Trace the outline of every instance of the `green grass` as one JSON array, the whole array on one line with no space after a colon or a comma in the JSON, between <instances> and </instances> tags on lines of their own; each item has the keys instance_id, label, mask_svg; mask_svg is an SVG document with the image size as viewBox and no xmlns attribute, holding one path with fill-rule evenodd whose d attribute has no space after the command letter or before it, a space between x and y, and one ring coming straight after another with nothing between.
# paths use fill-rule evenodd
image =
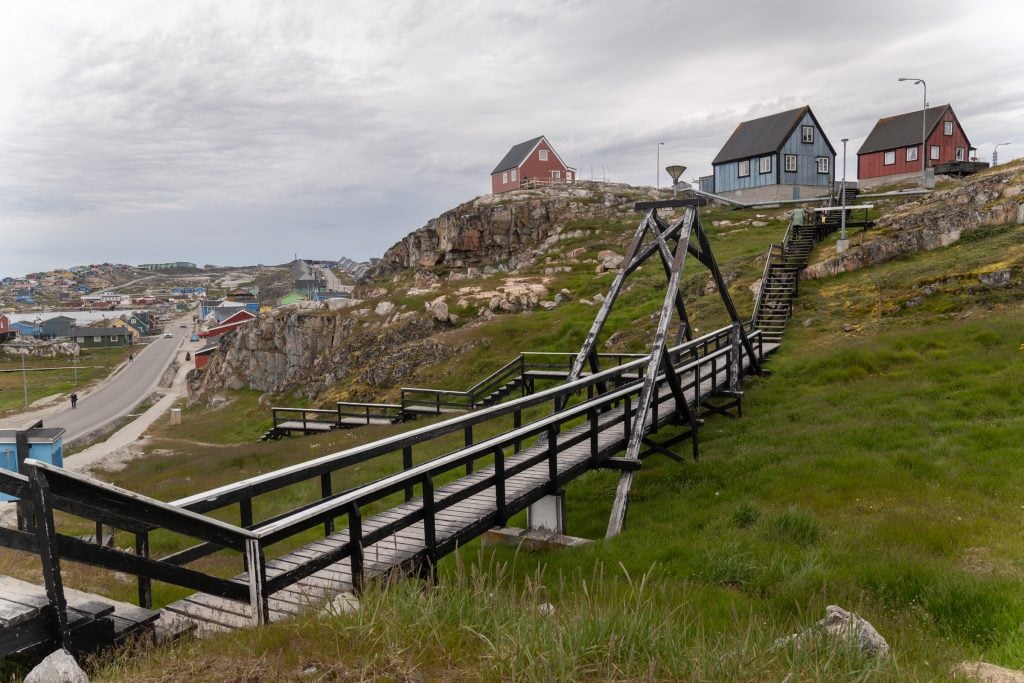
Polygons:
<instances>
[{"instance_id":1,"label":"green grass","mask_svg":"<svg viewBox=\"0 0 1024 683\"><path fill-rule=\"evenodd\" d=\"M26 372L23 377L21 359L3 355L0 358L0 391L0 415L23 411L25 407L25 391L27 387L28 402L31 403L45 397L61 394L69 394L73 391L81 392L90 384L105 378L117 365L126 360L129 353L138 351L138 347L107 349L83 349L76 363L66 357L50 358L26 358L25 363Z\"/></svg>"}]
</instances>

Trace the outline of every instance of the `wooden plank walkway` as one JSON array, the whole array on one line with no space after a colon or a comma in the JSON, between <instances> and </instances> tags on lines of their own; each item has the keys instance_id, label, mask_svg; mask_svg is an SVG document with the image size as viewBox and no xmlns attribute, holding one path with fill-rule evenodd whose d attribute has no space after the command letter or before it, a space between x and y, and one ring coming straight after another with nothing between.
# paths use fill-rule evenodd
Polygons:
<instances>
[{"instance_id":1,"label":"wooden plank walkway","mask_svg":"<svg viewBox=\"0 0 1024 683\"><path fill-rule=\"evenodd\" d=\"M491 486L452 504L448 503L492 476L495 468L488 465L435 490L437 555L442 556L504 521L499 515L495 489ZM336 595L353 589L350 563L347 557L273 594L269 598L271 622L290 618L304 609L319 605ZM252 626L256 621L249 605L201 593L197 593L164 607L164 613L194 623L199 636ZM382 576L426 559L425 524L420 520L364 548L365 577ZM567 483L622 450L626 444L623 427L600 430L597 437L597 457L592 457L590 437L560 451L557 460L558 483ZM543 461L505 479L505 515L511 516L552 492L548 461ZM348 530L341 530L266 562L267 580L309 561L347 547L349 536ZM423 508L422 499L416 498L363 520L363 534L368 535ZM727 369L722 366L714 380L705 377L696 393L692 387L686 393L692 406L697 392L702 403L711 398L713 387L724 388ZM534 443L504 458L505 471L548 450L548 443ZM585 422L559 433L557 443L565 444L589 433L590 424ZM598 415L598 424L603 427L622 419L622 406ZM658 411L658 428L674 420L674 413L666 407ZM763 344L765 357L777 348L777 344ZM660 391L660 398L669 399L671 392L665 385ZM693 376L680 377L684 386ZM243 573L237 578L248 582L248 575ZM652 421L648 416L648 432Z\"/></svg>"},{"instance_id":2,"label":"wooden plank walkway","mask_svg":"<svg viewBox=\"0 0 1024 683\"><path fill-rule=\"evenodd\" d=\"M76 650L85 652L122 642L128 638L152 631L160 612L65 587L69 627ZM11 654L32 652L50 647L53 634L53 614L44 588L7 576L0 576L0 658Z\"/></svg>"}]
</instances>

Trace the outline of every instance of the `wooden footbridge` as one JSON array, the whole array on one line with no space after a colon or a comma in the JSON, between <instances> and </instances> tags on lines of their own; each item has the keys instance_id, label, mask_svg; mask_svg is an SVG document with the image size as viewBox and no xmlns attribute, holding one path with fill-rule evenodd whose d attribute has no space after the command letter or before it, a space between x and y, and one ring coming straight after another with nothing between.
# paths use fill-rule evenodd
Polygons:
<instances>
[{"instance_id":1,"label":"wooden footbridge","mask_svg":"<svg viewBox=\"0 0 1024 683\"><path fill-rule=\"evenodd\" d=\"M0 490L21 498L24 515L19 529L0 529L1 545L36 554L41 558L52 641L73 648L79 643L75 603L63 582L61 565L69 561L133 575L138 582L138 622L153 614L152 581L165 582L196 593L166 605L147 622L169 636L192 628L203 634L281 620L344 591L359 590L367 579L396 572L430 575L441 557L526 509L532 524L558 506L565 487L589 469L618 470L620 481L608 528L609 538L623 529L633 475L653 453L681 460L673 448L688 439L696 459L699 428L708 414L741 415L743 375L760 372L767 355L775 348L752 323L739 320L694 207L683 201L638 204L646 213L583 346L555 386L452 416L440 422L167 503L29 459L22 474L0 470ZM595 347L612 307L629 275L650 257L660 261L668 278L663 306L649 355L618 358L606 369ZM694 339L678 287L687 254L709 269L732 323ZM103 527L113 527L134 537L133 550L98 545L57 527L70 525L96 524L96 538L104 538ZM344 471L372 460L392 468L391 475L355 488L339 490ZM667 224L657 213L663 207L682 208L682 217ZM235 557L243 571L235 574L216 558ZM286 490L288 500L306 499L285 510L274 508ZM657 434L670 424L677 427L670 438L657 440ZM558 532L562 519L556 514L546 522ZM153 554L153 540L174 552ZM675 319L674 342L668 339Z\"/></svg>"}]
</instances>

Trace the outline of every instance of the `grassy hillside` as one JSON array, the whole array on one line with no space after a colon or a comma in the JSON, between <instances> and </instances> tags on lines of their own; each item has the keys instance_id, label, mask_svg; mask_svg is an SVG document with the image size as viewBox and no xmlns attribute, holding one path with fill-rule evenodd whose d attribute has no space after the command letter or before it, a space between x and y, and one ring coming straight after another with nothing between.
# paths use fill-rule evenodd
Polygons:
<instances>
[{"instance_id":1,"label":"grassy hillside","mask_svg":"<svg viewBox=\"0 0 1024 683\"><path fill-rule=\"evenodd\" d=\"M943 680L954 662L978 658L1016 668L1024 667L1024 557L1021 438L1024 428L1024 300L1019 268L1024 226L1002 226L945 248L834 278L805 282L784 346L771 360L772 376L748 381L743 419L709 418L701 432L701 460L676 463L654 455L636 477L625 533L613 540L551 553L482 549L475 543L443 561L436 587L410 581L369 589L357 614L311 614L271 627L157 649L97 664L98 680L525 679L784 680ZM186 412L187 434L165 426L150 445L160 452L108 477L117 483L167 499L387 434L384 427L256 446L244 430L218 431L233 416L259 416L253 395L241 393L220 412ZM582 338L596 309L577 302L552 311L508 316L445 333L477 337L480 342L459 363L426 371L422 383L463 388L523 349L572 349ZM813 642L804 648L774 647L775 639L811 626L831 603L855 611L873 623L893 648L890 658L877 662L835 643ZM712 227L714 248L742 312L750 309L748 285L761 274L757 258L785 227L777 220L764 227ZM602 540L617 478L611 472L593 472L568 487L569 533ZM659 269L647 268L617 311L621 349L637 349L660 304ZM713 294L703 294L706 271L687 268L687 296L701 328L717 322ZM593 265L559 275L579 300L604 290L611 278L593 275ZM616 248L636 221L598 226L586 249ZM97 585L130 596L132 584L72 571L71 585ZM999 263L1017 273L1007 287L983 287L976 276ZM0 572L31 573L27 564L0 556ZM353 478L374 478L387 464L377 462L352 473Z\"/></svg>"}]
</instances>

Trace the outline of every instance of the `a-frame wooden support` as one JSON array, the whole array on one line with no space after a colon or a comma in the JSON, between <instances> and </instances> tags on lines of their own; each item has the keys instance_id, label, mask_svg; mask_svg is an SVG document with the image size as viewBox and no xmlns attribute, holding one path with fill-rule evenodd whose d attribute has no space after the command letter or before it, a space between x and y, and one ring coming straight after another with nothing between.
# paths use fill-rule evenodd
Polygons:
<instances>
[{"instance_id":1,"label":"a-frame wooden support","mask_svg":"<svg viewBox=\"0 0 1024 683\"><path fill-rule=\"evenodd\" d=\"M632 238L621 269L616 275L570 371L568 382L578 379L586 367L595 372L600 370L597 352L598 339L627 278L649 258L658 254L668 282L640 393L632 420L632 428L623 461L635 461L652 450L662 452L661 448L643 448L654 446L643 430L657 396L658 376L664 374L675 401L675 411L682 424L688 424L695 459L698 454L697 430L700 424L696 411L691 409L669 356L668 331L674 314L678 316L680 325L676 340L692 339L692 332L679 286L687 253L691 254L709 270L733 324L733 345L738 349L742 345L756 372L760 370L756 355L740 320L713 255L693 200L671 200L667 201L638 203L635 207L646 212ZM624 525L634 469L625 466L621 472L606 537L615 537ZM683 216L668 225L657 213L658 208L684 208ZM731 374L731 391L738 392L739 380L738 354L734 354L736 367Z\"/></svg>"}]
</instances>

